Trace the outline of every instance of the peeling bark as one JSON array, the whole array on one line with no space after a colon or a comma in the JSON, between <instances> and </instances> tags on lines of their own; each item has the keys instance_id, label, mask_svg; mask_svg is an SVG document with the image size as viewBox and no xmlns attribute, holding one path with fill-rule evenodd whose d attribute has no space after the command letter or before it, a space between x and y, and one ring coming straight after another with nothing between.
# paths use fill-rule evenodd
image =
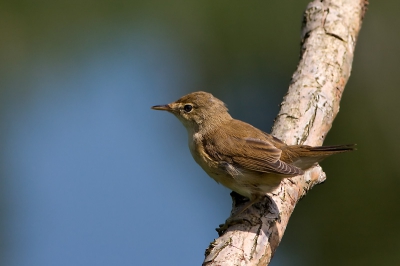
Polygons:
<instances>
[{"instance_id":1,"label":"peeling bark","mask_svg":"<svg viewBox=\"0 0 400 266\"><path fill-rule=\"evenodd\" d=\"M339 110L339 105L344 88L350 75L356 41L368 4L367 0L316 0L309 3L304 13L303 20L300 61L291 81L288 92L284 97L279 114L276 119L271 133L288 144L305 144L315 146L322 145L324 139L331 127L333 121ZM205 255L204 265L268 265L282 238L292 212L298 201L314 186L323 182L326 178L325 174L319 165L307 171L304 175L284 180L279 190L267 197L265 201L253 206L240 216L240 223L232 225L218 238L213 241L207 249ZM239 198L233 197L234 207Z\"/></svg>"}]
</instances>

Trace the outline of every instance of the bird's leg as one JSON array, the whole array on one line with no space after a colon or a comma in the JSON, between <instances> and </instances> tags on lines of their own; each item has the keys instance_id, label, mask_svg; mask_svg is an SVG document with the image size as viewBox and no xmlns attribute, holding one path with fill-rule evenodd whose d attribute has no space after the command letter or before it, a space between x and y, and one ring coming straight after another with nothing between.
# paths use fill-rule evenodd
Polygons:
<instances>
[{"instance_id":1,"label":"bird's leg","mask_svg":"<svg viewBox=\"0 0 400 266\"><path fill-rule=\"evenodd\" d=\"M242 218L236 218L240 215L246 210L254 204L257 203L262 200L263 196L256 196L248 201L240 208L227 219L225 223L220 225L216 230L219 234L220 235L222 235L230 226L241 223L244 221L246 221L252 224L248 219ZM232 191L231 195L235 203L235 206L237 201L241 202L245 198L238 194Z\"/></svg>"},{"instance_id":2,"label":"bird's leg","mask_svg":"<svg viewBox=\"0 0 400 266\"><path fill-rule=\"evenodd\" d=\"M261 197L258 197L251 199L243 206L232 215L231 216L229 219L232 219L238 216L243 213L243 212L254 204L258 202L262 199Z\"/></svg>"}]
</instances>

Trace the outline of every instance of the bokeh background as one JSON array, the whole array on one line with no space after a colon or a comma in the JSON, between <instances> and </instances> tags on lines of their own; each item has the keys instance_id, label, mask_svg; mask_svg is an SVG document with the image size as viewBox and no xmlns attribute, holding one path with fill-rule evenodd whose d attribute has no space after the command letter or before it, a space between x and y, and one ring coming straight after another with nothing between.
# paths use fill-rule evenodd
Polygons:
<instances>
[{"instance_id":1,"label":"bokeh background","mask_svg":"<svg viewBox=\"0 0 400 266\"><path fill-rule=\"evenodd\" d=\"M229 216L231 201L228 190L212 181L194 162L187 147L187 133L176 118L169 114L150 110L151 105L169 103L187 93L198 90L209 91L227 103L233 116L269 131L298 60L302 13L309 0L257 1L187 1L169 0L123 1L119 0L51 1L1 0L0 16L0 264L7 266L120 265L200 265L204 257L204 250L218 234L213 230ZM366 16L356 49L352 75L344 93L341 109L325 144L357 143L359 151L334 157L322 163L328 177L326 183L316 187L297 205L282 242L271 265L395 265L400 263L400 231L398 226L400 217L399 134L400 33L399 1L372 1Z\"/></svg>"}]
</instances>

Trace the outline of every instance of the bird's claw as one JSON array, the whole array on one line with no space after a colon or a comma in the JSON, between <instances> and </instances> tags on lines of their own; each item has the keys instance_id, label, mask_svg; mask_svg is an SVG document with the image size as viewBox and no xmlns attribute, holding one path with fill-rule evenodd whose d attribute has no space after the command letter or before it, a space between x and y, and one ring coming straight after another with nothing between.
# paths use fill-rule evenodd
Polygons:
<instances>
[{"instance_id":1,"label":"bird's claw","mask_svg":"<svg viewBox=\"0 0 400 266\"><path fill-rule=\"evenodd\" d=\"M220 224L218 228L215 229L218 233L219 236L223 235L229 227L233 226L237 224L242 224L246 222L253 226L255 225L249 220L245 218L241 218L231 217L227 219L224 224Z\"/></svg>"}]
</instances>

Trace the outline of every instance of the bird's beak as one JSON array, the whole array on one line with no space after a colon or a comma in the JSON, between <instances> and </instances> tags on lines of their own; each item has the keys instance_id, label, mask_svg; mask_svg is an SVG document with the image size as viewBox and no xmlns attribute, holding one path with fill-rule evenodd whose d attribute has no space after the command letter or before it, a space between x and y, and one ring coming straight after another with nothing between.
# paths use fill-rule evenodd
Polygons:
<instances>
[{"instance_id":1,"label":"bird's beak","mask_svg":"<svg viewBox=\"0 0 400 266\"><path fill-rule=\"evenodd\" d=\"M160 105L152 106L151 109L156 110L171 111L172 111L172 109L168 104L166 105Z\"/></svg>"}]
</instances>

